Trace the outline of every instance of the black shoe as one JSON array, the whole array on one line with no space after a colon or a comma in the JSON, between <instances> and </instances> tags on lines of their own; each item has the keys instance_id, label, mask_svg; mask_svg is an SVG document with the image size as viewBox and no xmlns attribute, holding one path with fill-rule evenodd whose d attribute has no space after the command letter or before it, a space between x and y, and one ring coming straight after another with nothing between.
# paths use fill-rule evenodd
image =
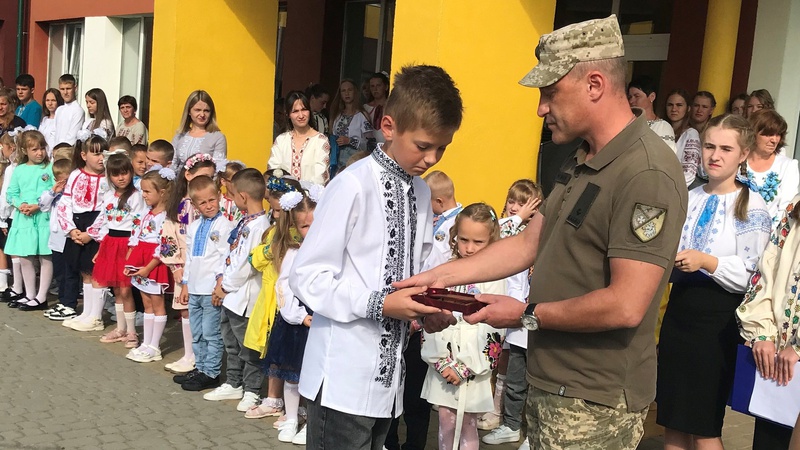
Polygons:
<instances>
[{"instance_id":1,"label":"black shoe","mask_svg":"<svg viewBox=\"0 0 800 450\"><path fill-rule=\"evenodd\" d=\"M11 288L6 288L6 289L0 292L0 302L9 302L12 295L14 294Z\"/></svg>"},{"instance_id":2,"label":"black shoe","mask_svg":"<svg viewBox=\"0 0 800 450\"><path fill-rule=\"evenodd\" d=\"M40 302L38 299L32 299L28 301L34 301L38 303L35 305L30 305L25 302L18 302L18 308L20 311L24 311L47 310L47 301Z\"/></svg>"},{"instance_id":3,"label":"black shoe","mask_svg":"<svg viewBox=\"0 0 800 450\"><path fill-rule=\"evenodd\" d=\"M8 306L14 308L18 307L18 305L14 304L21 300L26 301L24 294L20 294L16 293L12 290L9 289L7 290L8 294L7 300L3 300L8 302Z\"/></svg>"},{"instance_id":4,"label":"black shoe","mask_svg":"<svg viewBox=\"0 0 800 450\"><path fill-rule=\"evenodd\" d=\"M196 376L200 373L198 369L197 370L196 368L186 374L176 375L173 377L173 381L178 384L182 384L190 380Z\"/></svg>"},{"instance_id":5,"label":"black shoe","mask_svg":"<svg viewBox=\"0 0 800 450\"><path fill-rule=\"evenodd\" d=\"M212 378L202 372L198 372L198 374L193 377L189 380L181 384L182 389L189 391L200 391L220 386L220 381L219 376Z\"/></svg>"}]
</instances>

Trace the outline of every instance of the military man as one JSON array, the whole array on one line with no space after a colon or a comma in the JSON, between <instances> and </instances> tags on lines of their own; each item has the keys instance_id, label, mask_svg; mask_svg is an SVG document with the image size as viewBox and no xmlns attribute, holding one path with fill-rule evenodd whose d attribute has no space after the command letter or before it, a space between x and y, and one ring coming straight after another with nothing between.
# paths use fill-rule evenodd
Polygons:
<instances>
[{"instance_id":1,"label":"military man","mask_svg":"<svg viewBox=\"0 0 800 450\"><path fill-rule=\"evenodd\" d=\"M537 449L635 449L643 436L643 423L655 393L656 356L653 336L659 300L667 283L686 215L687 193L680 164L665 143L650 129L640 110L632 111L626 98L626 64L621 33L615 16L568 26L541 37L535 53L540 62L519 83L540 89L538 112L552 131L554 143L567 143L580 136L585 141L575 158L565 164L556 178L556 186L523 233L495 243L474 256L445 264L399 284L440 287L498 279L520 272L535 262L528 305L505 296L479 295L479 300L489 305L466 319L471 322L484 321L498 328L523 326L529 330L528 379L530 386L527 409L530 445ZM441 314L426 318L426 330L433 332L455 322L451 315Z\"/></svg>"}]
</instances>

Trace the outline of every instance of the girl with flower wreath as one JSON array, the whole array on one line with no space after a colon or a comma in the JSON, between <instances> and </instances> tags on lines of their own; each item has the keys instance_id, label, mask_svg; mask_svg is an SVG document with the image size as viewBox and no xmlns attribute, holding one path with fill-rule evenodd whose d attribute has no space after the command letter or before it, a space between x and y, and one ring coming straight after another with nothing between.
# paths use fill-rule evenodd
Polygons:
<instances>
[{"instance_id":1,"label":"girl with flower wreath","mask_svg":"<svg viewBox=\"0 0 800 450\"><path fill-rule=\"evenodd\" d=\"M183 271L186 254L186 228L199 216L194 208L188 195L188 183L193 179L199 176L206 176L213 179L216 174L216 164L211 155L203 153L198 153L189 157L177 175L169 198L166 204L167 219L162 226L160 237L160 259L170 270L174 284L172 308L181 313L181 325L184 348L184 355L176 361L165 365L165 369L175 374L185 374L195 369L195 361L192 343L192 337L188 307L188 297L184 299L185 304L178 300L183 286L180 282L183 278Z\"/></svg>"},{"instance_id":2,"label":"girl with flower wreath","mask_svg":"<svg viewBox=\"0 0 800 450\"><path fill-rule=\"evenodd\" d=\"M454 313L457 323L438 333L423 333L421 356L430 365L422 390L422 397L432 404L439 406L439 450L459 449L478 450L480 442L477 425L479 415L494 408L491 384L491 376L502 350L502 341L505 331L496 329L484 323L472 325L463 320L462 314ZM485 203L475 203L464 208L458 215L450 232L450 240L454 258L465 258L473 255L500 238L500 229L495 211ZM503 280L452 287L453 291L471 294L507 294L507 281Z\"/></svg>"},{"instance_id":3,"label":"girl with flower wreath","mask_svg":"<svg viewBox=\"0 0 800 450\"><path fill-rule=\"evenodd\" d=\"M749 116L748 120L755 135L755 145L748 157L746 167L746 173L750 189L760 194L766 203L774 225L776 226L783 212L797 193L800 182L800 170L797 160L783 154L787 129L787 122L773 109L764 109L753 113Z\"/></svg>"},{"instance_id":4,"label":"girl with flower wreath","mask_svg":"<svg viewBox=\"0 0 800 450\"><path fill-rule=\"evenodd\" d=\"M19 139L20 162L12 174L7 193L8 203L14 208L13 221L14 226L8 231L5 253L20 258L25 296L10 304L12 307L16 305L20 310L47 310L47 295L53 272L51 253L48 243L50 234L49 230L50 212L41 212L38 200L42 193L52 188L54 184L52 170L47 152L47 144L44 136L38 131L31 130L23 132ZM36 290L36 271L33 263L36 258L40 264L39 288Z\"/></svg>"}]
</instances>

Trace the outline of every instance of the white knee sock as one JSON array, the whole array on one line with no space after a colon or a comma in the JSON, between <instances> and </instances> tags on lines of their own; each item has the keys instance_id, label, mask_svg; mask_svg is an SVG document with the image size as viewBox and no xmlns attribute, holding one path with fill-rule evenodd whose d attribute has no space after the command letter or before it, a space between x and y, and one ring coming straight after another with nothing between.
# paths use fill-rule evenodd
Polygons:
<instances>
[{"instance_id":1,"label":"white knee sock","mask_svg":"<svg viewBox=\"0 0 800 450\"><path fill-rule=\"evenodd\" d=\"M94 300L94 290L90 283L83 283L83 309L81 313L76 320L79 320L83 322L87 322L91 315L92 307Z\"/></svg>"},{"instance_id":2,"label":"white knee sock","mask_svg":"<svg viewBox=\"0 0 800 450\"><path fill-rule=\"evenodd\" d=\"M154 323L155 315L151 313L144 313L143 322L143 340L141 341L143 346L149 345L153 334Z\"/></svg>"},{"instance_id":3,"label":"white knee sock","mask_svg":"<svg viewBox=\"0 0 800 450\"><path fill-rule=\"evenodd\" d=\"M127 333L127 323L124 317L124 307L122 303L115 303L115 310L117 321L117 330L123 333Z\"/></svg>"},{"instance_id":4,"label":"white knee sock","mask_svg":"<svg viewBox=\"0 0 800 450\"><path fill-rule=\"evenodd\" d=\"M153 332L150 340L147 344L156 349L160 349L160 340L163 334L166 325L167 319L167 315L161 316L154 316Z\"/></svg>"},{"instance_id":5,"label":"white knee sock","mask_svg":"<svg viewBox=\"0 0 800 450\"><path fill-rule=\"evenodd\" d=\"M91 290L93 291L92 298L92 302L90 311L91 319L95 319L99 320L102 318L102 314L105 304L105 296L106 288L96 288L92 287Z\"/></svg>"},{"instance_id":6,"label":"white knee sock","mask_svg":"<svg viewBox=\"0 0 800 450\"><path fill-rule=\"evenodd\" d=\"M49 256L39 256L40 264L39 288L36 298L39 302L46 302L48 292L53 276L53 267L52 258Z\"/></svg>"},{"instance_id":7,"label":"white knee sock","mask_svg":"<svg viewBox=\"0 0 800 450\"><path fill-rule=\"evenodd\" d=\"M20 294L24 293L22 271L19 257L12 257L13 280L13 284L12 289L15 293Z\"/></svg>"},{"instance_id":8,"label":"white knee sock","mask_svg":"<svg viewBox=\"0 0 800 450\"><path fill-rule=\"evenodd\" d=\"M8 269L0 269L0 292L4 291L9 288L8 283L8 277L11 273L12 272Z\"/></svg>"},{"instance_id":9,"label":"white knee sock","mask_svg":"<svg viewBox=\"0 0 800 450\"><path fill-rule=\"evenodd\" d=\"M182 331L184 347L184 354L183 359L187 361L194 361L195 357L193 350L192 343L193 340L190 326L190 322L189 318L182 318Z\"/></svg>"},{"instance_id":10,"label":"white knee sock","mask_svg":"<svg viewBox=\"0 0 800 450\"><path fill-rule=\"evenodd\" d=\"M126 324L126 332L129 333L136 333L135 324L136 311L132 312L124 312L124 321ZM118 324L120 320L120 314L121 313L117 312Z\"/></svg>"},{"instance_id":11,"label":"white knee sock","mask_svg":"<svg viewBox=\"0 0 800 450\"><path fill-rule=\"evenodd\" d=\"M36 275L32 257L26 257L22 258L19 258L24 286L24 292L26 299L31 299L35 297L36 292L35 288L36 284Z\"/></svg>"},{"instance_id":12,"label":"white knee sock","mask_svg":"<svg viewBox=\"0 0 800 450\"><path fill-rule=\"evenodd\" d=\"M291 383L287 381L284 384L284 401L286 421L298 421L298 414L300 399L299 389L297 383Z\"/></svg>"},{"instance_id":13,"label":"white knee sock","mask_svg":"<svg viewBox=\"0 0 800 450\"><path fill-rule=\"evenodd\" d=\"M498 416L503 416L503 407L505 391L505 382L506 376L498 373L497 377L493 401L494 407L493 413Z\"/></svg>"}]
</instances>

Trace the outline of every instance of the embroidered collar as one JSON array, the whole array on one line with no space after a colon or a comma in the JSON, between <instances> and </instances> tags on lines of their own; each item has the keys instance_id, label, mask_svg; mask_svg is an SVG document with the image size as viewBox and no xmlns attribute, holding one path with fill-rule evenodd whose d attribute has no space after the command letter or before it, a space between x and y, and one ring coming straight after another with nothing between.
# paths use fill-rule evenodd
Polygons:
<instances>
[{"instance_id":1,"label":"embroidered collar","mask_svg":"<svg viewBox=\"0 0 800 450\"><path fill-rule=\"evenodd\" d=\"M242 218L242 221L248 222L260 216L265 214L267 212L264 210L261 211L253 214L247 215Z\"/></svg>"},{"instance_id":2,"label":"embroidered collar","mask_svg":"<svg viewBox=\"0 0 800 450\"><path fill-rule=\"evenodd\" d=\"M412 176L403 170L396 161L390 158L382 149L382 145L378 144L372 154L373 159L388 173L396 177L409 184L411 184Z\"/></svg>"},{"instance_id":3,"label":"embroidered collar","mask_svg":"<svg viewBox=\"0 0 800 450\"><path fill-rule=\"evenodd\" d=\"M206 222L210 222L213 221L222 215L221 209L220 211L218 211L216 215L210 218L203 216L201 216L201 219Z\"/></svg>"}]
</instances>

